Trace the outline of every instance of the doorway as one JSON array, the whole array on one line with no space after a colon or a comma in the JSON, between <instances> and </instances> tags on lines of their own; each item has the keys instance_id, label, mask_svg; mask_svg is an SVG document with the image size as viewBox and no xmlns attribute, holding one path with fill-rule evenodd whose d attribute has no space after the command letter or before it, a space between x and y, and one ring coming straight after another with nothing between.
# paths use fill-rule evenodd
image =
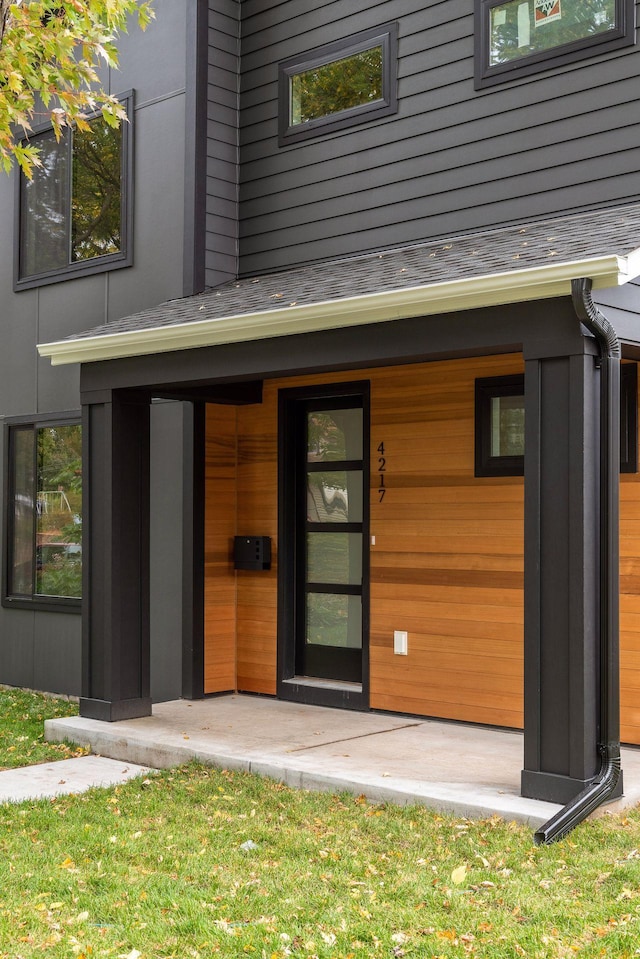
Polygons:
<instances>
[{"instance_id":1,"label":"doorway","mask_svg":"<svg viewBox=\"0 0 640 959\"><path fill-rule=\"evenodd\" d=\"M281 407L281 529L285 555L281 559L281 582L282 684L285 697L318 703L318 691L323 702L362 708L367 681L368 589L368 395L367 383L329 386L303 392L286 390Z\"/></svg>"}]
</instances>

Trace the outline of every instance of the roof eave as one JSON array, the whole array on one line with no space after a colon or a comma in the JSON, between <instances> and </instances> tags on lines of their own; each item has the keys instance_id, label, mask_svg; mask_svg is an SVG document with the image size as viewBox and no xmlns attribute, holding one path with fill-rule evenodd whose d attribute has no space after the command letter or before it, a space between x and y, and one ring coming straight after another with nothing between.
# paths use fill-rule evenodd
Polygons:
<instances>
[{"instance_id":1,"label":"roof eave","mask_svg":"<svg viewBox=\"0 0 640 959\"><path fill-rule=\"evenodd\" d=\"M41 356L50 358L52 365L95 362L333 329L450 312L570 295L572 278L590 277L595 290L624 284L640 272L640 262L634 263L635 253L629 256L610 255L418 286L267 310L192 321L173 325L112 333L38 344L37 348Z\"/></svg>"}]
</instances>

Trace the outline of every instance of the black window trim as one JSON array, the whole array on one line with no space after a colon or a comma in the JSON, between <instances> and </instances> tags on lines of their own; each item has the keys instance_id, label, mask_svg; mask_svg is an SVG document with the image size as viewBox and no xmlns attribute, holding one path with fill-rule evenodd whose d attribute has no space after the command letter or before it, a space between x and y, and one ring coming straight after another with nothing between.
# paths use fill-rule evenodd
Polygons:
<instances>
[{"instance_id":1,"label":"black window trim","mask_svg":"<svg viewBox=\"0 0 640 959\"><path fill-rule=\"evenodd\" d=\"M498 457L490 456L490 406L492 397L524 395L524 373L504 376L475 379L475 477L524 475L524 456ZM638 367L636 362L622 363L620 370L620 473L638 473Z\"/></svg>"},{"instance_id":2,"label":"black window trim","mask_svg":"<svg viewBox=\"0 0 640 959\"><path fill-rule=\"evenodd\" d=\"M391 22L318 47L280 62L278 66L278 119L279 145L283 146L330 133L387 116L397 111L397 57L398 23ZM382 99L300 124L292 126L289 122L290 112L290 79L294 75L369 49L375 46L382 46L383 56L383 95Z\"/></svg>"},{"instance_id":3,"label":"black window trim","mask_svg":"<svg viewBox=\"0 0 640 959\"><path fill-rule=\"evenodd\" d=\"M491 425L490 421L491 407L491 400L495 397L522 395L524 400L524 373L506 376L479 378L475 380L475 477L502 476L524 476L524 456L492 456L490 439Z\"/></svg>"},{"instance_id":4,"label":"black window trim","mask_svg":"<svg viewBox=\"0 0 640 959\"><path fill-rule=\"evenodd\" d=\"M474 45L475 89L480 89L568 64L592 56L603 54L635 43L635 0L615 0L616 27L603 33L537 52L509 62L493 66L489 65L490 33L490 10L508 0L475 0L475 41Z\"/></svg>"},{"instance_id":5,"label":"black window trim","mask_svg":"<svg viewBox=\"0 0 640 959\"><path fill-rule=\"evenodd\" d=\"M128 120L121 122L122 138L122 251L66 265L58 269L28 276L21 276L21 191L23 176L19 170L15 170L14 239L14 288L15 292L96 274L133 265L133 217L134 195L134 128L135 98L133 89L116 96L125 108ZM44 123L33 127L32 136L52 131L52 127L50 123ZM97 112L88 117L92 119L101 115Z\"/></svg>"},{"instance_id":6,"label":"black window trim","mask_svg":"<svg viewBox=\"0 0 640 959\"><path fill-rule=\"evenodd\" d=\"M638 473L638 368L636 362L628 363L622 362L620 370L620 473Z\"/></svg>"},{"instance_id":7,"label":"black window trim","mask_svg":"<svg viewBox=\"0 0 640 959\"><path fill-rule=\"evenodd\" d=\"M2 586L1 603L2 607L35 611L60 612L78 614L82 612L82 599L71 597L46 597L35 593L32 598L21 595L14 595L9 592L10 547L12 528L11 510L12 496L12 464L10 435L13 429L31 427L35 430L50 426L81 425L82 418L80 409L53 413L16 416L9 416L4 419L4 475L3 480L4 500L2 544Z\"/></svg>"}]
</instances>

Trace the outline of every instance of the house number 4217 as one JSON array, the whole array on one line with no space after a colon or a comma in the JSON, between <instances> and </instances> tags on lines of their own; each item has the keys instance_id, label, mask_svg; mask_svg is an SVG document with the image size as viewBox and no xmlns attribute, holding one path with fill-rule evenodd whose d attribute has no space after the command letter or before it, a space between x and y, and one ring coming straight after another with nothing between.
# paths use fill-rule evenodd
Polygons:
<instances>
[{"instance_id":1,"label":"house number 4217","mask_svg":"<svg viewBox=\"0 0 640 959\"><path fill-rule=\"evenodd\" d=\"M385 445L383 441L377 446L378 458L378 487L379 503L383 502L386 493L385 480L386 466Z\"/></svg>"}]
</instances>

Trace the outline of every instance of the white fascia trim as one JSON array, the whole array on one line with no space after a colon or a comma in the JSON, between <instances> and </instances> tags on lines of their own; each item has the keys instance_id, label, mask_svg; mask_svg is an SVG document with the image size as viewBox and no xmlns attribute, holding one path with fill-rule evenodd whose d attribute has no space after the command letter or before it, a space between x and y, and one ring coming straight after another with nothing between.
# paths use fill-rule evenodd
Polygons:
<instances>
[{"instance_id":1,"label":"white fascia trim","mask_svg":"<svg viewBox=\"0 0 640 959\"><path fill-rule=\"evenodd\" d=\"M172 325L39 344L37 348L41 356L50 358L52 365L93 362L188 349L390 321L397 319L437 314L571 294L571 279L590 276L594 290L620 285L640 274L640 251L630 257L612 255L450 281L263 311L201 320Z\"/></svg>"}]
</instances>

